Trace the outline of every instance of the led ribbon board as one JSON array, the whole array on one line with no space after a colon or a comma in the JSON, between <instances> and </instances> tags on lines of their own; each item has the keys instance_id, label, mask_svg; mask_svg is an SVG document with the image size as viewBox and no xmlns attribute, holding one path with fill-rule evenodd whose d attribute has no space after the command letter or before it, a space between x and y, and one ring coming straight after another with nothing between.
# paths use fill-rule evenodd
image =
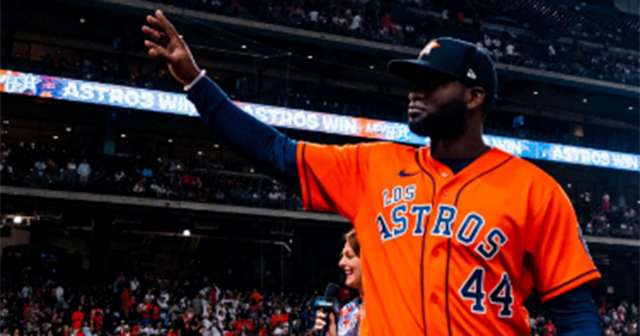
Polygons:
<instances>
[{"instance_id":1,"label":"led ribbon board","mask_svg":"<svg viewBox=\"0 0 640 336\"><path fill-rule=\"evenodd\" d=\"M185 94L181 94L51 76L0 69L0 92L87 103L195 117L198 113L192 103L188 101ZM383 140L420 145L428 144L428 140L411 133L406 124L372 119L337 115L325 113L243 102L235 102L241 109L262 121L273 126L309 131ZM531 159L640 172L640 155L528 140L499 136L485 135L485 140L489 145L521 157Z\"/></svg>"}]
</instances>

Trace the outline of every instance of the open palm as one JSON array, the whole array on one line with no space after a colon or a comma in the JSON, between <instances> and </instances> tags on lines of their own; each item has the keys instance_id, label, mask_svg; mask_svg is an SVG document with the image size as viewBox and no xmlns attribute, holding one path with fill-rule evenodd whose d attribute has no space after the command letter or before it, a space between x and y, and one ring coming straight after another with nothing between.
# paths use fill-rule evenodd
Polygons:
<instances>
[{"instance_id":1,"label":"open palm","mask_svg":"<svg viewBox=\"0 0 640 336\"><path fill-rule=\"evenodd\" d=\"M161 60L167 63L169 71L173 77L183 85L188 84L199 75L200 70L194 59L192 54L182 37L177 31L173 25L159 9L152 15L147 15L146 19L148 24L142 27L142 32L146 34L148 39L144 41L145 46L150 57Z\"/></svg>"}]
</instances>

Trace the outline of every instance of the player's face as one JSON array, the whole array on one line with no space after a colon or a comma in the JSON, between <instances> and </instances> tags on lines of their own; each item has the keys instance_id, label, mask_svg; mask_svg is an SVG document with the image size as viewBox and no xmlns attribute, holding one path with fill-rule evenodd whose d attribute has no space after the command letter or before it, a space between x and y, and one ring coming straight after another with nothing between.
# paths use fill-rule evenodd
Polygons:
<instances>
[{"instance_id":1,"label":"player's face","mask_svg":"<svg viewBox=\"0 0 640 336\"><path fill-rule=\"evenodd\" d=\"M345 285L357 289L361 289L361 267L360 259L355 253L349 244L345 242L338 265L344 272L346 277L345 281Z\"/></svg>"},{"instance_id":2,"label":"player's face","mask_svg":"<svg viewBox=\"0 0 640 336\"><path fill-rule=\"evenodd\" d=\"M433 139L450 139L458 137L465 131L467 114L467 108L464 102L464 98L466 87L459 82L444 78L439 78L436 77L420 85L417 85L415 89L409 93L408 117L409 127L412 132L418 135L431 137Z\"/></svg>"}]
</instances>

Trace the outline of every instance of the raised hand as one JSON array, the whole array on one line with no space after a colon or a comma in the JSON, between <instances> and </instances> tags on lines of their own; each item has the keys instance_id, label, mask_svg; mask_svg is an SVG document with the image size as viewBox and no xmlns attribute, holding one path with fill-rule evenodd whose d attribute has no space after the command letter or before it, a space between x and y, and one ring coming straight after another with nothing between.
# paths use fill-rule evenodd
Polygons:
<instances>
[{"instance_id":1,"label":"raised hand","mask_svg":"<svg viewBox=\"0 0 640 336\"><path fill-rule=\"evenodd\" d=\"M172 24L160 10L156 10L154 15L147 15L146 20L148 25L142 25L142 32L146 34L147 38L144 42L144 44L150 57L166 62L169 70L172 76L184 86L190 83L200 74L200 69L196 63L188 46Z\"/></svg>"}]
</instances>

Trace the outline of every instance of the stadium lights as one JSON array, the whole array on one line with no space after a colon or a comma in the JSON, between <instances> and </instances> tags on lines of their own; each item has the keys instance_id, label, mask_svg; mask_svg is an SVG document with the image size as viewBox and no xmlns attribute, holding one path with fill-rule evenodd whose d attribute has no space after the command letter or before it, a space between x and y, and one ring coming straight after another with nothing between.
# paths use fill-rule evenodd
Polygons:
<instances>
[{"instance_id":1,"label":"stadium lights","mask_svg":"<svg viewBox=\"0 0 640 336\"><path fill-rule=\"evenodd\" d=\"M198 152L197 150L197 155L200 156L204 155L203 154L203 151L199 150Z\"/></svg>"},{"instance_id":2,"label":"stadium lights","mask_svg":"<svg viewBox=\"0 0 640 336\"><path fill-rule=\"evenodd\" d=\"M309 55L308 54L307 59L312 60L313 59L313 55Z\"/></svg>"},{"instance_id":3,"label":"stadium lights","mask_svg":"<svg viewBox=\"0 0 640 336\"><path fill-rule=\"evenodd\" d=\"M81 17L79 20L80 23L82 24L86 23L86 22L85 18Z\"/></svg>"},{"instance_id":4,"label":"stadium lights","mask_svg":"<svg viewBox=\"0 0 640 336\"><path fill-rule=\"evenodd\" d=\"M533 93L533 95L537 96L538 94L539 96L539 92L536 90L534 90Z\"/></svg>"},{"instance_id":5,"label":"stadium lights","mask_svg":"<svg viewBox=\"0 0 640 336\"><path fill-rule=\"evenodd\" d=\"M52 138L54 140L58 140L59 138L59 136L57 135L53 135Z\"/></svg>"},{"instance_id":6,"label":"stadium lights","mask_svg":"<svg viewBox=\"0 0 640 336\"><path fill-rule=\"evenodd\" d=\"M26 227L31 226L33 222L40 218L37 216L31 216L16 214L10 214L6 215L0 215L0 225L4 224L5 225L13 225L19 227Z\"/></svg>"},{"instance_id":7,"label":"stadium lights","mask_svg":"<svg viewBox=\"0 0 640 336\"><path fill-rule=\"evenodd\" d=\"M572 188L572 184L570 183L568 183L567 186L568 188Z\"/></svg>"},{"instance_id":8,"label":"stadium lights","mask_svg":"<svg viewBox=\"0 0 640 336\"><path fill-rule=\"evenodd\" d=\"M168 143L173 143L173 139L169 138L171 139L168 139Z\"/></svg>"},{"instance_id":9,"label":"stadium lights","mask_svg":"<svg viewBox=\"0 0 640 336\"><path fill-rule=\"evenodd\" d=\"M192 235L191 234L190 230L186 229L184 230L183 230L182 234L184 237L188 237Z\"/></svg>"},{"instance_id":10,"label":"stadium lights","mask_svg":"<svg viewBox=\"0 0 640 336\"><path fill-rule=\"evenodd\" d=\"M243 44L241 47L243 49L247 49L247 46Z\"/></svg>"},{"instance_id":11,"label":"stadium lights","mask_svg":"<svg viewBox=\"0 0 640 336\"><path fill-rule=\"evenodd\" d=\"M635 108L632 106L628 106L628 110L631 111Z\"/></svg>"},{"instance_id":12,"label":"stadium lights","mask_svg":"<svg viewBox=\"0 0 640 336\"><path fill-rule=\"evenodd\" d=\"M214 148L217 148L215 149L219 148L219 144L214 144Z\"/></svg>"},{"instance_id":13,"label":"stadium lights","mask_svg":"<svg viewBox=\"0 0 640 336\"><path fill-rule=\"evenodd\" d=\"M72 132L72 127L67 127L66 126L65 131L68 133Z\"/></svg>"},{"instance_id":14,"label":"stadium lights","mask_svg":"<svg viewBox=\"0 0 640 336\"><path fill-rule=\"evenodd\" d=\"M582 101L582 103L587 103L588 101L588 99L587 98L583 98Z\"/></svg>"},{"instance_id":15,"label":"stadium lights","mask_svg":"<svg viewBox=\"0 0 640 336\"><path fill-rule=\"evenodd\" d=\"M119 136L124 139L125 138L127 137L127 134L123 133Z\"/></svg>"},{"instance_id":16,"label":"stadium lights","mask_svg":"<svg viewBox=\"0 0 640 336\"><path fill-rule=\"evenodd\" d=\"M370 65L369 68L370 70L374 70L375 68L375 66L374 65Z\"/></svg>"},{"instance_id":17,"label":"stadium lights","mask_svg":"<svg viewBox=\"0 0 640 336\"><path fill-rule=\"evenodd\" d=\"M10 123L11 122L7 119L6 119L1 122L5 125L9 125Z\"/></svg>"}]
</instances>

